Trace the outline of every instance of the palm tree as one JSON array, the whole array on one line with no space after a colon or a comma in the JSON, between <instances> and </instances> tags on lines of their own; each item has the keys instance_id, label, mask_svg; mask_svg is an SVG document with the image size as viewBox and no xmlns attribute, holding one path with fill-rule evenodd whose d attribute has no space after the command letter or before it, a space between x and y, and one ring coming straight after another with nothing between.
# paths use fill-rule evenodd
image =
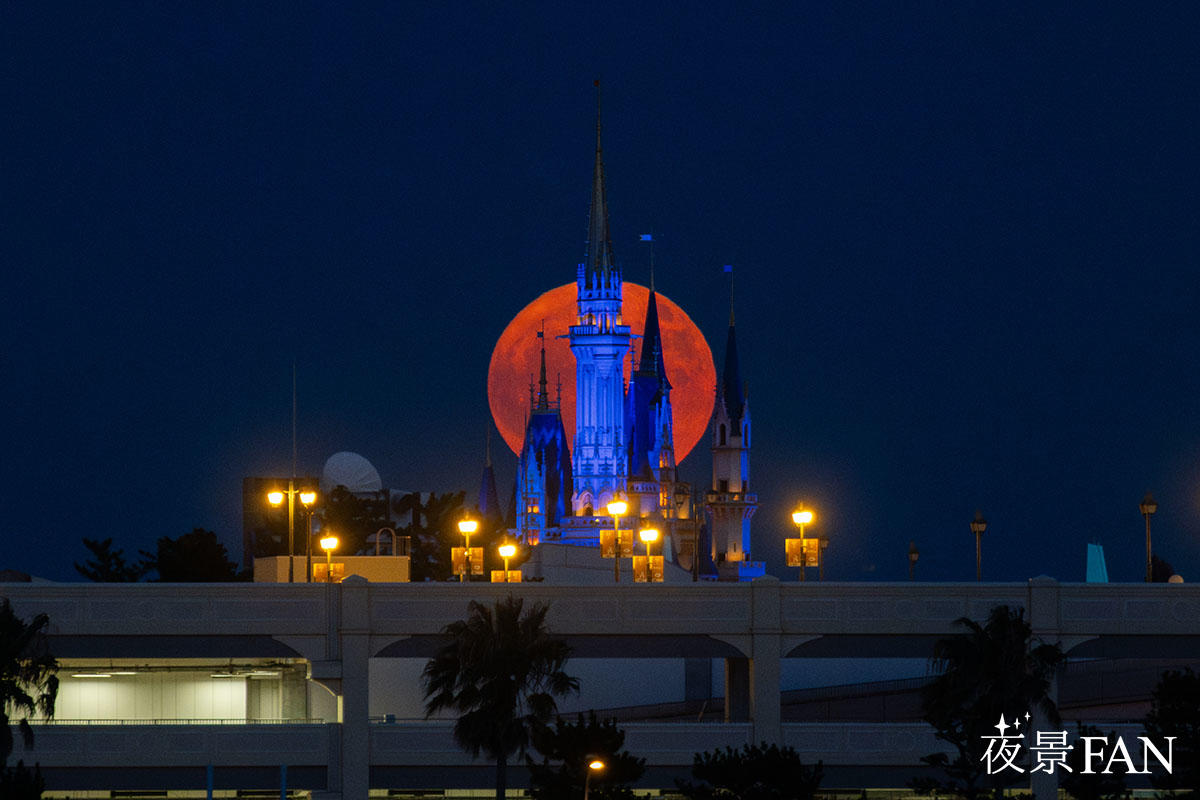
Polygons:
<instances>
[{"instance_id":1,"label":"palm tree","mask_svg":"<svg viewBox=\"0 0 1200 800\"><path fill-rule=\"evenodd\" d=\"M497 763L497 800L505 797L507 759L515 753L525 753L532 729L547 724L557 711L555 697L578 690L578 681L563 671L570 649L565 642L552 638L544 622L549 606L536 604L523 614L523 599L511 597L496 602L493 608L472 600L468 618L450 624L442 632L451 639L427 664L423 672L426 718L445 710L459 713L454 729L455 741L475 758L483 752Z\"/></svg>"},{"instance_id":2,"label":"palm tree","mask_svg":"<svg viewBox=\"0 0 1200 800\"><path fill-rule=\"evenodd\" d=\"M32 747L34 738L28 717L39 713L47 717L52 716L58 688L58 680L56 676L57 662L47 649L44 631L49 619L45 614L36 615L28 624L14 614L7 598L1 598L0 603L0 760L0 764L5 764L13 749L14 743L10 722L13 716L19 717L18 724L25 746Z\"/></svg>"},{"instance_id":3,"label":"palm tree","mask_svg":"<svg viewBox=\"0 0 1200 800\"><path fill-rule=\"evenodd\" d=\"M983 793L985 736L994 736L1001 713L1010 719L1037 710L1053 725L1061 723L1056 706L1049 695L1050 683L1063 656L1059 646L1032 642L1032 630L1024 618L1024 610L1001 605L992 609L983 625L965 617L954 621L966 631L938 641L930 664L937 677L922 689L924 719L935 727L937 738L952 745L958 753L953 760L940 753L922 758L926 763L944 770L949 781L915 781L912 786L922 791L936 789L973 800ZM999 797L1007 778L1011 772L989 776L992 790Z\"/></svg>"}]
</instances>

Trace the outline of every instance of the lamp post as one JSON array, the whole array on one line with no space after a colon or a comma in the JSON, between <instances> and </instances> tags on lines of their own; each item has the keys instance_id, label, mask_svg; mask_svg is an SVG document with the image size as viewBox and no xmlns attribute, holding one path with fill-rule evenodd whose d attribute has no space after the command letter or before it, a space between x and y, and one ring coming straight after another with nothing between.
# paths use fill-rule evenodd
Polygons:
<instances>
[{"instance_id":1,"label":"lamp post","mask_svg":"<svg viewBox=\"0 0 1200 800\"><path fill-rule=\"evenodd\" d=\"M478 521L469 518L465 518L458 523L458 528L460 532L465 538L465 566L463 571L460 576L460 582L467 582L469 574L471 570L470 555L470 535L478 529ZM506 581L507 579L507 566L506 568Z\"/></svg>"},{"instance_id":2,"label":"lamp post","mask_svg":"<svg viewBox=\"0 0 1200 800\"><path fill-rule=\"evenodd\" d=\"M515 555L516 551L516 546L511 543L504 543L498 549L498 553L504 560L505 583L509 582L509 559Z\"/></svg>"},{"instance_id":3,"label":"lamp post","mask_svg":"<svg viewBox=\"0 0 1200 800\"><path fill-rule=\"evenodd\" d=\"M1146 571L1145 582L1152 582L1151 522L1150 517L1156 513L1157 508L1157 504L1151 493L1148 490L1138 507L1145 520L1146 552Z\"/></svg>"},{"instance_id":4,"label":"lamp post","mask_svg":"<svg viewBox=\"0 0 1200 800\"><path fill-rule=\"evenodd\" d=\"M313 510L312 506L315 504L317 496L316 492L310 490L299 492L299 498L307 517L306 554L306 571L305 582L311 582L312 570L312 526ZM291 555L289 553L289 563L291 559Z\"/></svg>"},{"instance_id":5,"label":"lamp post","mask_svg":"<svg viewBox=\"0 0 1200 800\"><path fill-rule=\"evenodd\" d=\"M660 532L655 528L650 527L644 529L639 532L639 537L644 544L646 549L647 560L646 564L647 574L647 582L654 582L654 574L652 558L652 544L658 540L660 536Z\"/></svg>"},{"instance_id":6,"label":"lamp post","mask_svg":"<svg viewBox=\"0 0 1200 800\"><path fill-rule=\"evenodd\" d=\"M919 558L919 551L914 541L910 541L908 552L908 557L909 565L908 570L909 580L914 581L915 566Z\"/></svg>"},{"instance_id":7,"label":"lamp post","mask_svg":"<svg viewBox=\"0 0 1200 800\"><path fill-rule=\"evenodd\" d=\"M806 557L804 539L804 526L811 523L814 518L813 511L803 509L795 511L792 515L793 523L799 527L800 551L800 557L801 561L800 572L800 581L803 583L806 579L805 575Z\"/></svg>"},{"instance_id":8,"label":"lamp post","mask_svg":"<svg viewBox=\"0 0 1200 800\"><path fill-rule=\"evenodd\" d=\"M981 582L981 536L986 530L988 524L981 511L977 510L974 518L970 525L970 529L975 534L976 552L976 578L977 582Z\"/></svg>"},{"instance_id":9,"label":"lamp post","mask_svg":"<svg viewBox=\"0 0 1200 800\"><path fill-rule=\"evenodd\" d=\"M628 504L623 500L619 499L615 499L608 503L606 507L614 522L614 582L619 583L620 577L621 540L620 533L620 517L628 511Z\"/></svg>"},{"instance_id":10,"label":"lamp post","mask_svg":"<svg viewBox=\"0 0 1200 800\"><path fill-rule=\"evenodd\" d=\"M288 583L294 582L294 568L293 564L294 546L294 537L295 503L298 495L306 510L316 500L316 493L309 490L298 489L295 485L295 478L289 478L287 491L276 490L268 493L267 498L270 504L277 506L282 504L286 496L288 507ZM305 503L305 497L310 499Z\"/></svg>"},{"instance_id":11,"label":"lamp post","mask_svg":"<svg viewBox=\"0 0 1200 800\"><path fill-rule=\"evenodd\" d=\"M338 547L339 541L337 536L329 535L321 538L320 543L321 548L325 551L327 562L327 582L333 583L331 558L332 556L332 551Z\"/></svg>"},{"instance_id":12,"label":"lamp post","mask_svg":"<svg viewBox=\"0 0 1200 800\"><path fill-rule=\"evenodd\" d=\"M588 760L585 778L583 800L588 800L591 776L593 772L598 772L604 770L606 766L605 762L598 757L593 755L584 756Z\"/></svg>"}]
</instances>

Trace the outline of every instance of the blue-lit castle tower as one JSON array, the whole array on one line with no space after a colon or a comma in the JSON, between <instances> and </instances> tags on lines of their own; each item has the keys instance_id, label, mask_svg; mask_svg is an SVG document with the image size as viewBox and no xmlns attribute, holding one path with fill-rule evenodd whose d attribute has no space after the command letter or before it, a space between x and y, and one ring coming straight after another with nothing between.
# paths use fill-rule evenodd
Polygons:
<instances>
[{"instance_id":1,"label":"blue-lit castle tower","mask_svg":"<svg viewBox=\"0 0 1200 800\"><path fill-rule=\"evenodd\" d=\"M551 404L547 389L544 331L539 331L538 337L541 344L541 361L538 393L534 397L531 385L530 410L516 480L515 514L520 518L515 522L526 544L536 545L546 538L552 538L561 522L571 512L572 476L570 453L558 402Z\"/></svg>"},{"instance_id":2,"label":"blue-lit castle tower","mask_svg":"<svg viewBox=\"0 0 1200 800\"><path fill-rule=\"evenodd\" d=\"M620 270L615 263L609 229L601 139L601 120L597 114L596 148L586 256L577 269L577 323L569 328L570 346L576 361L576 424L572 455L573 491L571 504L574 516L587 517L605 513L604 508L614 495L627 491L628 461L625 419L623 369L631 338L630 327L622 323L622 282Z\"/></svg>"},{"instance_id":3,"label":"blue-lit castle tower","mask_svg":"<svg viewBox=\"0 0 1200 800\"><path fill-rule=\"evenodd\" d=\"M605 507L617 495L629 502L628 517L651 519L665 535L662 552L672 562L676 553L685 552L685 567L696 563L699 522L692 508L691 486L677 480L673 433L671 386L667 376L653 275L643 336L627 387L624 378L625 359L635 356L631 329L622 319L623 288L621 271L614 258L606 197L601 120L597 112L595 156L585 259L576 269L577 303L575 323L566 332L576 365L576 426L572 448L568 451L559 407L547 398L544 338L542 352L540 391L530 397L530 410L514 494L513 534L529 544L555 541L584 546L598 546L600 528L612 526Z\"/></svg>"},{"instance_id":4,"label":"blue-lit castle tower","mask_svg":"<svg viewBox=\"0 0 1200 800\"><path fill-rule=\"evenodd\" d=\"M750 492L749 457L751 442L751 425L748 396L742 383L738 360L734 311L731 297L729 324L722 375L718 385L711 430L712 484L707 494L705 506L711 539L711 554L721 580L748 580L764 574L765 564L750 560L750 521L758 506L757 495Z\"/></svg>"}]
</instances>

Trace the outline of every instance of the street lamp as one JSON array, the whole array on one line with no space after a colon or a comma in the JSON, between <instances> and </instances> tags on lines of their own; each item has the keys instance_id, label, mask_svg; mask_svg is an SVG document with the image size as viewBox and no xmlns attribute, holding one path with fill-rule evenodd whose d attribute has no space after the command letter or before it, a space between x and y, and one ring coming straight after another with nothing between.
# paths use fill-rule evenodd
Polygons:
<instances>
[{"instance_id":1,"label":"street lamp","mask_svg":"<svg viewBox=\"0 0 1200 800\"><path fill-rule=\"evenodd\" d=\"M974 518L970 525L970 529L975 534L976 552L976 578L977 582L981 582L981 536L986 530L988 524L981 511L977 510Z\"/></svg>"},{"instance_id":2,"label":"street lamp","mask_svg":"<svg viewBox=\"0 0 1200 800\"><path fill-rule=\"evenodd\" d=\"M811 510L800 509L792 513L792 519L795 525L799 528L800 574L800 581L803 582L806 580L805 572L806 562L804 526L812 523L814 516Z\"/></svg>"},{"instance_id":3,"label":"street lamp","mask_svg":"<svg viewBox=\"0 0 1200 800\"><path fill-rule=\"evenodd\" d=\"M1150 517L1157 512L1157 504L1151 493L1147 491L1139 506L1141 512L1145 520L1146 538L1146 571L1145 582L1152 582L1151 527Z\"/></svg>"},{"instance_id":4,"label":"street lamp","mask_svg":"<svg viewBox=\"0 0 1200 800\"><path fill-rule=\"evenodd\" d=\"M909 568L909 580L914 581L915 566L919 558L919 551L914 541L910 541L908 552Z\"/></svg>"},{"instance_id":5,"label":"street lamp","mask_svg":"<svg viewBox=\"0 0 1200 800\"><path fill-rule=\"evenodd\" d=\"M628 505L624 500L618 499L614 499L607 504L607 510L614 520L614 581L619 583L620 577L621 540L620 533L620 517L628 511Z\"/></svg>"},{"instance_id":6,"label":"street lamp","mask_svg":"<svg viewBox=\"0 0 1200 800\"><path fill-rule=\"evenodd\" d=\"M286 496L288 508L288 583L294 582L294 567L293 563L294 547L294 530L295 504L298 494L306 509L316 500L316 493L309 490L302 490L295 487L295 478L289 478L287 491L274 490L268 493L267 497L269 504L277 506L282 505ZM309 498L308 502L304 501L305 496Z\"/></svg>"},{"instance_id":7,"label":"street lamp","mask_svg":"<svg viewBox=\"0 0 1200 800\"><path fill-rule=\"evenodd\" d=\"M316 492L309 490L299 492L299 498L307 517L306 556L306 577L305 582L311 582L312 570L312 530L313 506L316 502L317 496ZM292 557L289 553L289 562Z\"/></svg>"},{"instance_id":8,"label":"street lamp","mask_svg":"<svg viewBox=\"0 0 1200 800\"><path fill-rule=\"evenodd\" d=\"M325 551L327 560L327 582L332 583L333 581L331 560L333 551L338 547L339 541L337 537L333 535L329 535L320 539L320 546Z\"/></svg>"},{"instance_id":9,"label":"street lamp","mask_svg":"<svg viewBox=\"0 0 1200 800\"><path fill-rule=\"evenodd\" d=\"M588 754L585 758L588 762L585 777L583 800L588 800L591 775L595 772L599 772L605 769L606 764L600 757Z\"/></svg>"},{"instance_id":10,"label":"street lamp","mask_svg":"<svg viewBox=\"0 0 1200 800\"><path fill-rule=\"evenodd\" d=\"M654 582L654 576L653 559L651 551L653 543L659 540L660 534L657 528L649 527L639 531L639 537L644 544L646 549L646 578L647 582Z\"/></svg>"},{"instance_id":11,"label":"street lamp","mask_svg":"<svg viewBox=\"0 0 1200 800\"><path fill-rule=\"evenodd\" d=\"M458 523L458 528L461 534L465 536L464 565L464 570L460 575L460 582L466 582L468 579L468 575L471 570L470 555L470 535L478 530L478 521L469 518L465 518Z\"/></svg>"},{"instance_id":12,"label":"street lamp","mask_svg":"<svg viewBox=\"0 0 1200 800\"><path fill-rule=\"evenodd\" d=\"M509 559L515 555L517 547L511 543L506 543L499 546L498 551L499 555L504 559L504 563L505 583L509 582Z\"/></svg>"}]
</instances>

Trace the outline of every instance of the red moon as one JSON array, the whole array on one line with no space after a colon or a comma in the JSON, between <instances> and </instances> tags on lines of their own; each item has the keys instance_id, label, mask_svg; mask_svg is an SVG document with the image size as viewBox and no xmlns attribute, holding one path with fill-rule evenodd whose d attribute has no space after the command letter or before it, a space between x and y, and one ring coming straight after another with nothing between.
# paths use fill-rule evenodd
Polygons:
<instances>
[{"instance_id":1,"label":"red moon","mask_svg":"<svg viewBox=\"0 0 1200 800\"><path fill-rule=\"evenodd\" d=\"M574 441L575 419L575 361L566 336L577 315L577 286L572 283L545 292L519 312L500 335L490 361L487 386L490 409L496 425L510 449L519 454L523 444L525 420L529 409L531 378L536 383L539 371L539 344L536 335L544 320L548 386L551 403L557 397L556 382L562 381L562 417L569 443ZM676 462L682 462L704 434L710 421L715 396L716 374L710 349L700 330L677 304L658 292L657 301L664 362L670 382ZM649 294L647 287L627 282L623 284L623 320L636 336L634 351L639 358ZM625 371L627 379L631 370L627 360Z\"/></svg>"}]
</instances>

